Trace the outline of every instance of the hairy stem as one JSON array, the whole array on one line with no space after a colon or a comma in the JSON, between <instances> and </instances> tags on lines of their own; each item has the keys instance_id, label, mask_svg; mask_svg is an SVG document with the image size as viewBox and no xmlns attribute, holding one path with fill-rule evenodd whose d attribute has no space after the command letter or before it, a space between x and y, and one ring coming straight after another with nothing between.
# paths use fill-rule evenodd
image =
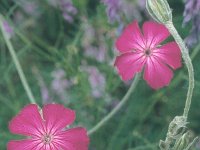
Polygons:
<instances>
[{"instance_id":1,"label":"hairy stem","mask_svg":"<svg viewBox=\"0 0 200 150\"><path fill-rule=\"evenodd\" d=\"M131 95L131 94L135 89L139 81L141 75L139 74L138 73L135 77L133 82L131 86L123 98L117 106L106 116L98 123L91 129L88 132L89 135L93 134L95 132L99 129L114 116L122 107L129 99Z\"/></svg>"},{"instance_id":2,"label":"hairy stem","mask_svg":"<svg viewBox=\"0 0 200 150\"><path fill-rule=\"evenodd\" d=\"M3 20L4 22L3 16L0 15L0 26L2 31L3 37L5 41L9 51L13 60L17 70L22 83L25 90L29 98L29 101L32 103L36 103L35 99L28 84L22 68L17 57L17 55L13 47L9 37L7 35L6 31L4 29L3 24Z\"/></svg>"},{"instance_id":3,"label":"hairy stem","mask_svg":"<svg viewBox=\"0 0 200 150\"><path fill-rule=\"evenodd\" d=\"M183 40L178 33L176 29L171 21L170 21L165 24L165 25L174 38L181 50L183 59L185 63L188 70L189 78L189 85L188 90L187 97L184 110L183 116L187 118L188 116L188 115L190 108L193 92L194 86L194 74L193 67L190 56L189 55L188 49L187 48Z\"/></svg>"}]
</instances>

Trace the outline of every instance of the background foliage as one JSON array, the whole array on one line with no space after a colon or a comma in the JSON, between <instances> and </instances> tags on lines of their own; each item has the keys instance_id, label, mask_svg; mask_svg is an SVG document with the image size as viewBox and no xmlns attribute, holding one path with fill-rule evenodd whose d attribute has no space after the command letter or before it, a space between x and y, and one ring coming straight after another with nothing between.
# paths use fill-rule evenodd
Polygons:
<instances>
[{"instance_id":1,"label":"background foliage","mask_svg":"<svg viewBox=\"0 0 200 150\"><path fill-rule=\"evenodd\" d=\"M7 19L14 31L12 38L12 42L32 90L40 106L45 103L52 102L61 103L68 107L76 110L77 117L75 125L82 125L89 129L93 126L117 104L126 92L131 83L123 83L117 74L113 66L114 57L117 55L113 45L118 35L121 26L116 22L112 24L108 22L105 5L98 0L73 0L74 7L77 9L77 13L72 14L72 22L63 18L62 10L52 5L46 0L30 0L25 2L35 3L31 9L26 10L27 4L22 0L0 0L0 11ZM167 87L157 91L152 90L142 79L136 90L132 95L127 105L108 123L91 137L90 150L155 150L159 140L165 138L169 122L177 115L182 115L188 85L186 68L184 67L176 71L171 84ZM1 76L0 83L0 150L6 149L6 144L10 139L19 138L9 133L8 128L9 120L19 112L29 101L20 81L14 65L1 34L0 35L0 72ZM199 91L200 85L200 77L199 56L200 45L199 43L191 48L190 53L192 57L195 71L195 80L196 85L191 110L189 116L189 121L191 122L188 126L196 137L200 134L200 110L200 95ZM182 27L184 4L182 0L170 0L169 2L173 10L175 26L184 38L189 34L191 26ZM149 19L145 12L140 11L140 23ZM124 24L128 23L132 20L124 19ZM136 6L136 1L132 1L131 4ZM196 145L196 149L200 149L200 146Z\"/></svg>"}]
</instances>

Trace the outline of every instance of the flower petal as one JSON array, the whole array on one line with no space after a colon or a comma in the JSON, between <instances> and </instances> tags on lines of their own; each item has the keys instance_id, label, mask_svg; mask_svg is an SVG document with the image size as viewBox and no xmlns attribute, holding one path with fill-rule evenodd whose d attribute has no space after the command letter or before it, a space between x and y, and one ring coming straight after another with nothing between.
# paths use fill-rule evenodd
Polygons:
<instances>
[{"instance_id":1,"label":"flower petal","mask_svg":"<svg viewBox=\"0 0 200 150\"><path fill-rule=\"evenodd\" d=\"M21 111L17 116L13 118L9 124L9 128L11 132L15 134L19 134L28 136L35 135L40 135L43 129L43 125L41 115L39 113L38 108L36 104L30 104L21 110Z\"/></svg>"},{"instance_id":2,"label":"flower petal","mask_svg":"<svg viewBox=\"0 0 200 150\"><path fill-rule=\"evenodd\" d=\"M30 139L26 139L28 140L13 141L15 140L9 142L7 145L7 150L38 150L43 146L38 146L38 143L37 143Z\"/></svg>"},{"instance_id":3,"label":"flower petal","mask_svg":"<svg viewBox=\"0 0 200 150\"><path fill-rule=\"evenodd\" d=\"M162 87L167 86L170 82L173 76L173 73L170 68L165 65L161 62L160 62L155 58L149 58L146 63L146 65L144 71L144 78L150 86L154 89L158 89Z\"/></svg>"},{"instance_id":4,"label":"flower petal","mask_svg":"<svg viewBox=\"0 0 200 150\"><path fill-rule=\"evenodd\" d=\"M79 127L76 128L73 128L65 131L63 132L59 132L61 133L57 135L61 142L62 140L62 143L59 143L59 141L56 142L60 144L61 145L63 146L61 147L66 149L72 146L75 148L72 150L88 150L89 142L89 137L88 137L86 129Z\"/></svg>"},{"instance_id":5,"label":"flower petal","mask_svg":"<svg viewBox=\"0 0 200 150\"><path fill-rule=\"evenodd\" d=\"M57 145L53 143L49 144L43 144L42 148L36 150L65 150L63 149L59 149Z\"/></svg>"},{"instance_id":6,"label":"flower petal","mask_svg":"<svg viewBox=\"0 0 200 150\"><path fill-rule=\"evenodd\" d=\"M54 142L54 146L58 147L58 150L78 150L76 149L75 149L74 145L68 141L67 142L62 140L59 140L59 138L55 144Z\"/></svg>"},{"instance_id":7,"label":"flower petal","mask_svg":"<svg viewBox=\"0 0 200 150\"><path fill-rule=\"evenodd\" d=\"M134 21L134 22L128 25L123 32L119 38L117 39L116 44L117 49L121 52L126 52L132 50L138 49L142 50L144 48L143 35L142 35L137 21Z\"/></svg>"},{"instance_id":8,"label":"flower petal","mask_svg":"<svg viewBox=\"0 0 200 150\"><path fill-rule=\"evenodd\" d=\"M176 69L180 67L181 67L181 53L180 49L177 44L176 42L171 42L169 43L168 43L159 48L158 47L155 51L154 49L153 55L158 57L160 59L165 63L167 64L174 69Z\"/></svg>"},{"instance_id":9,"label":"flower petal","mask_svg":"<svg viewBox=\"0 0 200 150\"><path fill-rule=\"evenodd\" d=\"M75 112L73 110L66 108L62 105L56 104L48 104L44 106L42 110L43 112L43 117L45 121L46 127L48 129L46 129L49 134L50 130L52 132L54 132L58 130L62 130L64 128L68 125L69 125L74 122L75 118Z\"/></svg>"},{"instance_id":10,"label":"flower petal","mask_svg":"<svg viewBox=\"0 0 200 150\"><path fill-rule=\"evenodd\" d=\"M143 31L144 37L146 41L146 46L150 48L154 48L157 45L162 42L167 38L168 38L170 34L167 28L163 25L152 21L148 21L143 24Z\"/></svg>"},{"instance_id":11,"label":"flower petal","mask_svg":"<svg viewBox=\"0 0 200 150\"><path fill-rule=\"evenodd\" d=\"M117 68L119 73L123 80L129 80L133 78L135 74L135 73L140 72L141 72L141 71L143 67L145 62L145 58L144 54L143 54L139 52L128 52L130 53L126 53L121 55L117 57L115 61L115 65Z\"/></svg>"}]
</instances>

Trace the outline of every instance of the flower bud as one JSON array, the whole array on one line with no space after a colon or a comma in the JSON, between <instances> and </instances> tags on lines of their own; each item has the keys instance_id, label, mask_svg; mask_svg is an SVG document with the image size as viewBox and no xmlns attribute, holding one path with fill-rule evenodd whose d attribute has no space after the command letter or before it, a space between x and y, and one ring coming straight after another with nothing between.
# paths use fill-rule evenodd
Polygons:
<instances>
[{"instance_id":1,"label":"flower bud","mask_svg":"<svg viewBox=\"0 0 200 150\"><path fill-rule=\"evenodd\" d=\"M172 121L169 126L167 136L165 141L162 141L161 139L159 146L161 150L165 150L170 148L170 146L173 142L174 139L176 139L181 136L184 131L184 128L186 128L187 123L186 119L187 121L186 117L182 116L176 116Z\"/></svg>"},{"instance_id":2,"label":"flower bud","mask_svg":"<svg viewBox=\"0 0 200 150\"><path fill-rule=\"evenodd\" d=\"M164 24L165 23L168 21L172 21L172 12L167 1L168 0L147 0L146 3L146 7L149 13L152 17L154 19L159 22Z\"/></svg>"}]
</instances>

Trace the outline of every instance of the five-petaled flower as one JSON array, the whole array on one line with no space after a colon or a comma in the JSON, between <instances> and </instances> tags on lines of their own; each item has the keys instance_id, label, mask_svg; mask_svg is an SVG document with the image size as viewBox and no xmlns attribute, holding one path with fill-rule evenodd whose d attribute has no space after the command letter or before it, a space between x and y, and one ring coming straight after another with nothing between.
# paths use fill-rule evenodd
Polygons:
<instances>
[{"instance_id":1,"label":"five-petaled flower","mask_svg":"<svg viewBox=\"0 0 200 150\"><path fill-rule=\"evenodd\" d=\"M135 21L128 25L125 29L120 37L116 40L116 46L120 53L120 55L116 58L115 65L117 68L119 73L123 80L129 80L133 78L136 73L140 72L144 69L144 78L151 87L155 89L158 89L169 84L173 76L172 69L176 69L181 67L181 52L176 42L170 42L164 45L158 45L162 43L170 34L166 27L163 25L155 22L149 21L144 23L142 28L143 32L141 32L137 21Z\"/></svg>"},{"instance_id":2,"label":"five-petaled flower","mask_svg":"<svg viewBox=\"0 0 200 150\"><path fill-rule=\"evenodd\" d=\"M36 104L31 104L22 109L22 110L17 116L12 119L9 125L9 128L12 133L17 134L28 136L28 138L23 140L13 140L9 142L7 146L8 150L88 150L89 139L87 133L85 129L80 127L68 129L63 129L68 125L74 122L75 118L75 112L61 105L57 104L48 104L44 106L40 113Z\"/></svg>"}]
</instances>

